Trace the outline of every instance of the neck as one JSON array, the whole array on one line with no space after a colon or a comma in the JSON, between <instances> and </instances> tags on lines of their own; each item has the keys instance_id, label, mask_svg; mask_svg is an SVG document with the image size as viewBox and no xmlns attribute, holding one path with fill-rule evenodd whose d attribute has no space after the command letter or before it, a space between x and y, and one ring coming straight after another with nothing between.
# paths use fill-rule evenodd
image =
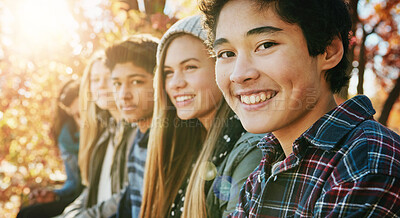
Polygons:
<instances>
[{"instance_id":1,"label":"neck","mask_svg":"<svg viewBox=\"0 0 400 218\"><path fill-rule=\"evenodd\" d=\"M140 132L143 133L144 133L150 128L152 120L152 117L148 117L150 118L147 118L143 120L137 122L137 126L138 126Z\"/></svg>"},{"instance_id":2,"label":"neck","mask_svg":"<svg viewBox=\"0 0 400 218\"><path fill-rule=\"evenodd\" d=\"M120 121L121 117L120 118L120 114L116 109L113 109L109 110L109 112L111 115L117 122Z\"/></svg>"},{"instance_id":3,"label":"neck","mask_svg":"<svg viewBox=\"0 0 400 218\"><path fill-rule=\"evenodd\" d=\"M330 111L337 106L333 96L326 96L328 97L323 97L321 101L316 104L310 111L300 118L292 122L285 127L273 132L279 141L284 151L286 158L293 152L293 144L295 140L299 137L318 120L325 114Z\"/></svg>"},{"instance_id":4,"label":"neck","mask_svg":"<svg viewBox=\"0 0 400 218\"><path fill-rule=\"evenodd\" d=\"M209 131L212 124L214 120L217 110L218 109L214 109L214 110L205 116L204 116L200 118L197 119L202 123L202 124L205 128L207 132Z\"/></svg>"}]
</instances>

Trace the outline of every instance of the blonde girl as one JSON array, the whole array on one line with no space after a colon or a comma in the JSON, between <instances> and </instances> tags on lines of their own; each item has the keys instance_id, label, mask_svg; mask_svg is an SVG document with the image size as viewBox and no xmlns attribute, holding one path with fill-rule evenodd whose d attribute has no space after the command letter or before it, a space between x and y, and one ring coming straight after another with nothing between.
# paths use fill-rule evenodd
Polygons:
<instances>
[{"instance_id":1,"label":"blonde girl","mask_svg":"<svg viewBox=\"0 0 400 218\"><path fill-rule=\"evenodd\" d=\"M186 217L206 217L207 215L219 217L224 213L234 209L238 192L245 179L255 168L261 158L261 153L255 146L261 136L246 133L239 121L225 102L215 82L214 67L214 59L209 56L204 42L206 35L200 26L200 16L193 16L177 22L165 33L158 47L157 60L157 70L155 76L155 105L152 128L150 133L145 178L144 196L141 211L141 217L180 217L182 213ZM243 161L247 162L246 167L242 166ZM236 171L238 165L242 167ZM229 187L224 183L229 182Z\"/></svg>"},{"instance_id":2,"label":"blonde girl","mask_svg":"<svg viewBox=\"0 0 400 218\"><path fill-rule=\"evenodd\" d=\"M79 96L80 112L82 121L80 131L79 165L81 170L82 182L86 187L80 196L64 210L63 217L108 217L112 215L116 212L119 199L127 180L126 173L126 155L129 143L127 139L132 130L131 128L120 121L120 114L116 106L113 96L112 90L111 73L109 68L105 64L105 56L103 51L95 54L93 58L87 66L82 79Z\"/></svg>"}]
</instances>

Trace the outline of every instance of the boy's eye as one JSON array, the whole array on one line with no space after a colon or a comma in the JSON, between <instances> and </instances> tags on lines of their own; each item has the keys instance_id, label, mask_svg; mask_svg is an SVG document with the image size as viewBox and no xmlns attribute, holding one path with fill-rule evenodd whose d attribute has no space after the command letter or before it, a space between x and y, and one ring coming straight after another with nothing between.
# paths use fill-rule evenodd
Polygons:
<instances>
[{"instance_id":1,"label":"boy's eye","mask_svg":"<svg viewBox=\"0 0 400 218\"><path fill-rule=\"evenodd\" d=\"M113 82L113 86L116 87L118 87L122 84L119 82Z\"/></svg>"},{"instance_id":2,"label":"boy's eye","mask_svg":"<svg viewBox=\"0 0 400 218\"><path fill-rule=\"evenodd\" d=\"M134 85L136 85L144 83L143 81L139 80L133 80L130 82Z\"/></svg>"},{"instance_id":3,"label":"boy's eye","mask_svg":"<svg viewBox=\"0 0 400 218\"><path fill-rule=\"evenodd\" d=\"M264 50L269 48L275 45L277 45L277 43L273 42L265 42L263 43L259 46L256 48L256 51Z\"/></svg>"},{"instance_id":4,"label":"boy's eye","mask_svg":"<svg viewBox=\"0 0 400 218\"><path fill-rule=\"evenodd\" d=\"M217 58L225 58L234 57L235 55L235 53L231 51L225 51L218 53Z\"/></svg>"},{"instance_id":5,"label":"boy's eye","mask_svg":"<svg viewBox=\"0 0 400 218\"><path fill-rule=\"evenodd\" d=\"M91 82L99 82L99 78L93 78L92 77Z\"/></svg>"}]
</instances>

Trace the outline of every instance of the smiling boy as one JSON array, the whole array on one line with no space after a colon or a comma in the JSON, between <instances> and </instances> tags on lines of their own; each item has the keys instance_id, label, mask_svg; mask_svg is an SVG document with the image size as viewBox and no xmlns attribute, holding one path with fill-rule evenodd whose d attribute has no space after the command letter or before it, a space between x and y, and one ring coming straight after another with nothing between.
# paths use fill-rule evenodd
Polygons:
<instances>
[{"instance_id":1,"label":"smiling boy","mask_svg":"<svg viewBox=\"0 0 400 218\"><path fill-rule=\"evenodd\" d=\"M156 52L158 43L158 39L146 34L142 34L133 36L123 42L115 44L106 49L107 64L111 70L111 77L114 89L114 96L116 104L122 115L123 119L130 123L135 123L138 129L130 151L127 164L129 185L123 197L120 202L117 214L117 217L138 217L139 215L143 191L143 182L144 170L147 154L147 146L150 127L152 120L154 101L154 92L153 85L154 69L156 65Z\"/></svg>"},{"instance_id":2,"label":"smiling boy","mask_svg":"<svg viewBox=\"0 0 400 218\"><path fill-rule=\"evenodd\" d=\"M348 63L346 56L349 42L348 37L351 26L350 18L347 7L343 0L203 0L200 7L205 15L205 25L209 32L209 40L217 59L216 66L217 82L226 100L239 117L246 130L253 133L269 132L259 144L264 156L259 166L249 177L241 191L239 203L232 217L276 217L299 216L311 217L340 216L392 216L400 214L400 136L373 120L374 110L369 99L364 96L356 96L337 107L333 95L348 83L348 77L345 73Z\"/></svg>"}]
</instances>

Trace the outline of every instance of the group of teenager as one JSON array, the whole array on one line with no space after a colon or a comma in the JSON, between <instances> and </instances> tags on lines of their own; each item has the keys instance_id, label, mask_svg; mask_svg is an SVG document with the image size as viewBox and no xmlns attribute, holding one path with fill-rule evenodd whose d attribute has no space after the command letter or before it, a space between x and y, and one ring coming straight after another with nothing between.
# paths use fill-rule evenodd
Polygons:
<instances>
[{"instance_id":1,"label":"group of teenager","mask_svg":"<svg viewBox=\"0 0 400 218\"><path fill-rule=\"evenodd\" d=\"M64 158L68 180L74 178L75 189L58 212L63 217L345 217L400 217L400 136L373 120L375 112L367 96L356 96L339 105L335 101L334 95L348 83L349 77L346 73L351 20L345 0L203 0L198 4L203 14L182 19L169 28L160 40L148 34L139 34L112 45L93 58L83 76L79 93L80 123L60 125L61 137L64 130L73 139L79 138L79 153L75 145L74 165L81 174L68 173L68 158ZM45 214L50 206L43 206L39 210L37 204L20 210L19 217L29 217L29 210ZM60 109L75 118L75 113L70 111L75 102L62 103L60 96ZM65 198L56 190L51 192L52 200L60 201ZM40 199L50 193L37 191L32 198Z\"/></svg>"}]
</instances>

